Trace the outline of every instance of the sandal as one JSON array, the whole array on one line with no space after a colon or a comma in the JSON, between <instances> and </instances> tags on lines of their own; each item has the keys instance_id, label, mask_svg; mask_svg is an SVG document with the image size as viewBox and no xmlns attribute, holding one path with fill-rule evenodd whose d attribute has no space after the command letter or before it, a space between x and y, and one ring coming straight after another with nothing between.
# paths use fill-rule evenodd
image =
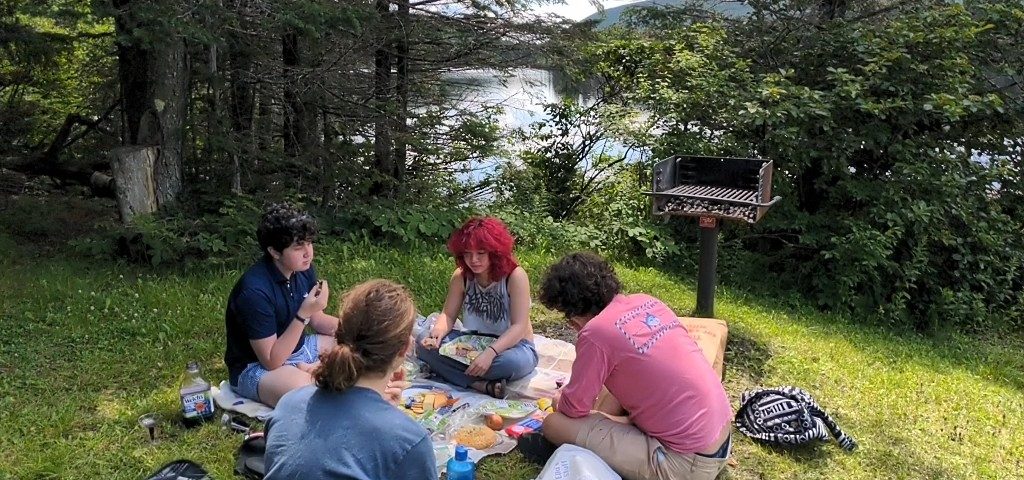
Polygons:
<instances>
[{"instance_id":1,"label":"sandal","mask_svg":"<svg viewBox=\"0 0 1024 480\"><path fill-rule=\"evenodd\" d=\"M545 438L541 433L535 432L530 432L519 436L517 443L517 447L521 454L529 461L542 466L546 464L557 448L557 446Z\"/></svg>"},{"instance_id":2,"label":"sandal","mask_svg":"<svg viewBox=\"0 0 1024 480\"><path fill-rule=\"evenodd\" d=\"M499 399L506 399L508 395L507 386L507 379L501 379L499 380L490 380L485 383L485 393L492 397Z\"/></svg>"}]
</instances>

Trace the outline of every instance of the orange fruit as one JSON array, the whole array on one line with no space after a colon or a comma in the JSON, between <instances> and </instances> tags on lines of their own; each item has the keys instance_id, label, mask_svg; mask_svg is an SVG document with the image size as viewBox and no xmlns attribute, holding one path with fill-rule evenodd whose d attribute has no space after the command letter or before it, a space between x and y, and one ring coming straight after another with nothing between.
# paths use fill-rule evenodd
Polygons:
<instances>
[{"instance_id":1,"label":"orange fruit","mask_svg":"<svg viewBox=\"0 0 1024 480\"><path fill-rule=\"evenodd\" d=\"M491 429L496 431L502 429L504 425L504 419L500 415L493 413L485 414L485 423L487 427Z\"/></svg>"}]
</instances>

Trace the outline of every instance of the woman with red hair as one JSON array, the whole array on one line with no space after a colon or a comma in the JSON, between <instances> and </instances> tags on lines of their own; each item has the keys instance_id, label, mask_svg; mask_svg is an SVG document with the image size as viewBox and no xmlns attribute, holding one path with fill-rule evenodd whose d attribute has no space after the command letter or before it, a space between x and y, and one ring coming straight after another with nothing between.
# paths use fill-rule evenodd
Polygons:
<instances>
[{"instance_id":1,"label":"woman with red hair","mask_svg":"<svg viewBox=\"0 0 1024 480\"><path fill-rule=\"evenodd\" d=\"M444 307L431 328L423 332L418 340L417 355L439 376L449 383L465 388L471 388L498 398L507 397L507 381L523 378L536 368L538 357L533 341L533 330L529 319L530 297L529 279L524 269L519 266L513 255L514 240L507 228L499 219L492 217L473 217L451 235L446 247L455 259L456 268L451 277ZM441 345L467 334L495 336L496 340L475 358L468 367L454 359L442 355L437 351ZM461 310L462 330L452 330Z\"/></svg>"}]
</instances>

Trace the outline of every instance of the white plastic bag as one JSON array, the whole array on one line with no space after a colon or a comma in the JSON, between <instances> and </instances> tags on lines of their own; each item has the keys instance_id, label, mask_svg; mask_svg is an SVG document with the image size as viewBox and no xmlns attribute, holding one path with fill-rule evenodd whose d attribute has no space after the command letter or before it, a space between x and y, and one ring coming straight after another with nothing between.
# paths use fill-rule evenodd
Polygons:
<instances>
[{"instance_id":1,"label":"white plastic bag","mask_svg":"<svg viewBox=\"0 0 1024 480\"><path fill-rule=\"evenodd\" d=\"M425 317L418 313L413 326L412 336L419 339L426 335L435 324L440 312L433 312ZM453 325L453 330L463 330L461 319L457 319Z\"/></svg>"},{"instance_id":2,"label":"white plastic bag","mask_svg":"<svg viewBox=\"0 0 1024 480\"><path fill-rule=\"evenodd\" d=\"M546 464L537 480L621 480L620 476L613 471L601 458L591 451L571 444L565 444L557 448Z\"/></svg>"},{"instance_id":3,"label":"white plastic bag","mask_svg":"<svg viewBox=\"0 0 1024 480\"><path fill-rule=\"evenodd\" d=\"M418 315L414 323L412 335L416 338L419 339L424 332L428 332L433 326L436 321L436 318L439 314L439 312L434 312L425 317L421 315Z\"/></svg>"}]
</instances>

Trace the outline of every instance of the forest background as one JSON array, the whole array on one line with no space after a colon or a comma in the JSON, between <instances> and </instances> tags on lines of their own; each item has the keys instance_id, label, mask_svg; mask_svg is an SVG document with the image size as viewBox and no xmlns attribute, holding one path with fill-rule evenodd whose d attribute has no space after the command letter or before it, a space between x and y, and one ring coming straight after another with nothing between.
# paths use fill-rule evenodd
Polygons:
<instances>
[{"instance_id":1,"label":"forest background","mask_svg":"<svg viewBox=\"0 0 1024 480\"><path fill-rule=\"evenodd\" d=\"M471 214L492 213L509 223L525 256L548 259L574 249L596 250L629 269L652 269L685 279L695 278L699 232L694 220L652 218L647 191L652 163L675 154L759 157L774 160L773 191L784 199L757 225L728 225L723 230L718 274L726 290L812 310L870 329L940 342L955 338L996 338L1015 345L1024 324L1024 44L1024 2L984 0L749 0L745 2L685 2L662 8L633 10L612 27L536 14L531 1L383 0L368 2L312 0L2 0L0 9L0 205L13 278L43 257L170 276L213 268L233 271L256 257L252 226L267 201L293 200L317 214L328 250L353 262L379 246L433 259L454 227ZM475 86L457 81L459 72L488 72L498 78L522 68L543 69L565 79L568 92L531 125L511 130L501 127L502 103L464 101ZM14 294L2 304L5 324L25 315L26 304ZM20 351L23 340L5 338L5 353ZM0 369L13 376L17 368L8 355Z\"/></svg>"}]
</instances>

